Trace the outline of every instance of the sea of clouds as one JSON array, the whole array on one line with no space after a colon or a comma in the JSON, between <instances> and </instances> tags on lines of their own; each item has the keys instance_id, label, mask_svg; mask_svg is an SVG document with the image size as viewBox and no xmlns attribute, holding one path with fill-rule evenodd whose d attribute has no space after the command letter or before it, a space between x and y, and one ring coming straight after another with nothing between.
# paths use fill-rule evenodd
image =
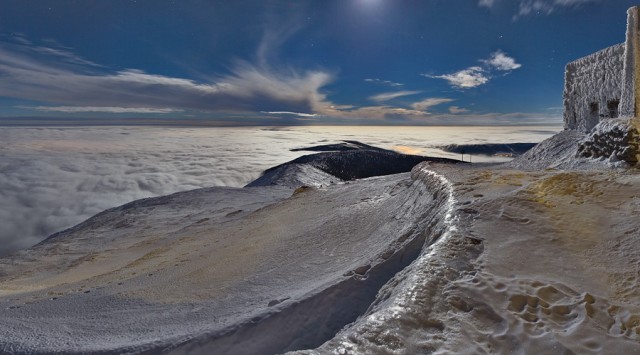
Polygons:
<instances>
[{"instance_id":1,"label":"sea of clouds","mask_svg":"<svg viewBox=\"0 0 640 355\"><path fill-rule=\"evenodd\" d=\"M260 175L261 171L295 157L300 154L288 154L288 147L279 147L278 132L265 132L263 140L244 129L226 130L170 129L153 128L4 128L0 130L0 255L35 244L54 232L70 227L103 210L142 198L210 186L242 186Z\"/></svg>"},{"instance_id":2,"label":"sea of clouds","mask_svg":"<svg viewBox=\"0 0 640 355\"><path fill-rule=\"evenodd\" d=\"M102 211L137 199L168 194L202 187L219 186L231 186L240 187L260 176L261 171L308 153L302 152L289 152L291 148L338 142L342 139L357 139L367 143L410 153L435 155L434 145L456 143L500 142L541 140L554 133L553 129L534 131L522 129L516 133L503 130L481 132L425 128L421 132L416 128L347 127L289 128L186 128L126 127L20 128L6 127L0 130L0 255L34 245L53 233L70 227Z\"/></svg>"}]
</instances>

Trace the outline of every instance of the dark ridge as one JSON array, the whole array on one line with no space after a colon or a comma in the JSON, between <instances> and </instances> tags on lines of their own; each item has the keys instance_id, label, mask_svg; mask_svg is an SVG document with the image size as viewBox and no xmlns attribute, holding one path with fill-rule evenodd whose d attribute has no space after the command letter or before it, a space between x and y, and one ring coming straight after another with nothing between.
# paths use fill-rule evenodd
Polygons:
<instances>
[{"instance_id":1,"label":"dark ridge","mask_svg":"<svg viewBox=\"0 0 640 355\"><path fill-rule=\"evenodd\" d=\"M351 140L344 140L343 143L322 145L300 148L290 149L290 151L312 151L321 152L340 151L363 150L390 151L384 149L365 144L357 141Z\"/></svg>"},{"instance_id":2,"label":"dark ridge","mask_svg":"<svg viewBox=\"0 0 640 355\"><path fill-rule=\"evenodd\" d=\"M438 147L442 150L448 152L462 154L470 154L487 155L506 154L519 155L523 154L538 144L536 143L509 143L507 144L474 144L460 145L454 144Z\"/></svg>"},{"instance_id":3,"label":"dark ridge","mask_svg":"<svg viewBox=\"0 0 640 355\"><path fill-rule=\"evenodd\" d=\"M349 150L337 152L327 152L308 155L303 156L291 161L268 169L264 172L265 174L292 164L307 164L336 177L342 180L350 180L408 172L416 165L423 161L427 161L441 163L462 163L459 160L412 155L407 155L376 148L375 150Z\"/></svg>"}]
</instances>

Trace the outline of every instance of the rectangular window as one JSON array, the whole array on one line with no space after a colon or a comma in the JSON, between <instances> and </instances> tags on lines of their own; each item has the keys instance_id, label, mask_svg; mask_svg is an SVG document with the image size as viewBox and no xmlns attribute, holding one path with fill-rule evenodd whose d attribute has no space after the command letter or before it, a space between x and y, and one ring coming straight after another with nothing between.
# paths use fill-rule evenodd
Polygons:
<instances>
[{"instance_id":1,"label":"rectangular window","mask_svg":"<svg viewBox=\"0 0 640 355\"><path fill-rule=\"evenodd\" d=\"M620 100L618 99L615 99L607 101L607 107L608 113L610 118L616 118L620 115L618 109Z\"/></svg>"}]
</instances>

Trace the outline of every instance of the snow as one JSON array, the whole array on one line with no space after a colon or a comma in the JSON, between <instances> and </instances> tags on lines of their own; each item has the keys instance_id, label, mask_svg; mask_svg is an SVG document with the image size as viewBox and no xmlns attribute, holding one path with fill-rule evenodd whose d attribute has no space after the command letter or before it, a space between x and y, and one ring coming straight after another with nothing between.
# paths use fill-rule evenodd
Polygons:
<instances>
[{"instance_id":1,"label":"snow","mask_svg":"<svg viewBox=\"0 0 640 355\"><path fill-rule=\"evenodd\" d=\"M422 164L413 173L429 180L439 179L450 202L430 232L441 237L437 242L426 246L421 256L380 290L377 300L366 314L320 347L296 354L349 354L372 353L398 354L507 353L541 354L572 353L640 353L640 325L635 321L640 316L639 263L640 251L634 244L639 235L638 223L633 217L639 207L640 179L632 172L622 170L606 171L513 170L508 167L473 167L429 166Z\"/></svg>"},{"instance_id":2,"label":"snow","mask_svg":"<svg viewBox=\"0 0 640 355\"><path fill-rule=\"evenodd\" d=\"M104 212L25 251L0 258L0 352L153 352L162 350L177 353L277 353L292 351L302 354L379 353L597 353L602 352L639 353L640 292L640 250L635 246L640 226L635 217L640 210L640 177L609 159L576 158L577 149L589 136L579 131L567 130L545 141L506 165L421 163L408 173L343 182L312 165L313 159L272 169L258 186L239 188L208 188L141 200ZM318 155L318 163L339 165L356 156L351 151ZM615 121L602 122L601 131L611 131Z\"/></svg>"},{"instance_id":3,"label":"snow","mask_svg":"<svg viewBox=\"0 0 640 355\"><path fill-rule=\"evenodd\" d=\"M426 237L424 216L434 199L423 183L412 180L408 173L334 185L329 188L308 188L295 191L286 187L211 188L140 200L102 213L71 229L57 234L31 249L0 259L0 334L0 352L108 351L134 352L172 348L177 352L230 346L234 352L250 353L269 349L273 352L320 345L367 308L382 285L417 256ZM239 339L233 334L245 334Z\"/></svg>"},{"instance_id":4,"label":"snow","mask_svg":"<svg viewBox=\"0 0 640 355\"><path fill-rule=\"evenodd\" d=\"M236 353L253 354L292 352L299 354L532 353L640 353L640 220L640 177L627 165L637 157L637 132L628 117L635 108L636 55L638 8L630 10L627 44L614 46L567 65L565 96L565 129L505 165L457 164L447 160L403 155L350 142L313 148L327 152L302 157L267 170L263 176L243 188L207 188L140 200L103 212L70 229L55 234L34 247L0 258L0 353L109 352ZM612 112L614 100L620 100L621 119Z\"/></svg>"}]
</instances>

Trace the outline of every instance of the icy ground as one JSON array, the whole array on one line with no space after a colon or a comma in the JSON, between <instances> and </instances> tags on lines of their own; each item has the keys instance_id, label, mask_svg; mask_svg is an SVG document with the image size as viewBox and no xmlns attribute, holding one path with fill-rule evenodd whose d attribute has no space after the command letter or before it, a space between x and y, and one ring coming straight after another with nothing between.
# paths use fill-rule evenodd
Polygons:
<instances>
[{"instance_id":1,"label":"icy ground","mask_svg":"<svg viewBox=\"0 0 640 355\"><path fill-rule=\"evenodd\" d=\"M623 169L618 162L574 158L580 135L567 131L542 143L512 163L503 166L421 163L411 173L369 178L346 183L309 164L286 165L272 177L285 185L242 188L211 188L142 200L105 212L26 251L0 259L0 350L5 352L108 351L166 351L178 353L274 353L298 349L302 354L543 353L640 353L640 248L636 247L640 232L640 176L635 169ZM311 176L308 188L292 188L303 179L299 174Z\"/></svg>"},{"instance_id":2,"label":"icy ground","mask_svg":"<svg viewBox=\"0 0 640 355\"><path fill-rule=\"evenodd\" d=\"M35 247L0 259L0 352L110 351L129 352L173 350L178 352L215 349L219 353L271 353L319 346L366 310L383 284L417 257L425 240L425 218L433 202L432 194L422 181L411 179L408 173L335 184L339 179L307 164L292 164L277 176L282 186L200 189L157 198L144 199L106 211L69 230L54 235ZM314 185L325 187L302 187L291 182L311 178ZM327 163L327 154L321 154L321 162ZM340 165L345 159L328 159ZM393 158L403 159L398 153Z\"/></svg>"}]
</instances>

